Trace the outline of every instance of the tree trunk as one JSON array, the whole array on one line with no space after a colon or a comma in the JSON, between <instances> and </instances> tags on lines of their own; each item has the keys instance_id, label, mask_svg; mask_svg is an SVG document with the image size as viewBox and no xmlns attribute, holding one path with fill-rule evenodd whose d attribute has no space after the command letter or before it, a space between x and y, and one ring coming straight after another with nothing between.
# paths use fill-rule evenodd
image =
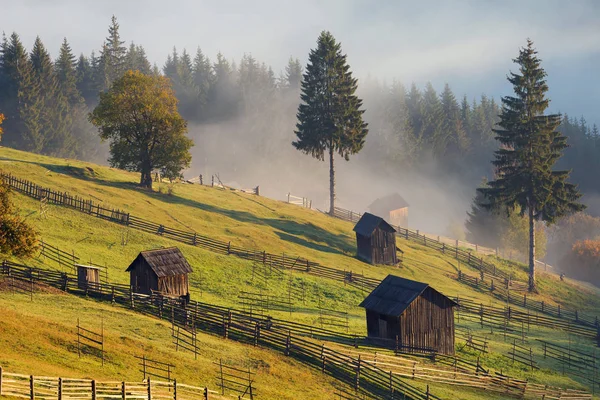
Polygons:
<instances>
[{"instance_id":1,"label":"tree trunk","mask_svg":"<svg viewBox=\"0 0 600 400\"><path fill-rule=\"evenodd\" d=\"M329 151L330 165L330 210L329 212L331 216L334 216L335 200L335 186L334 163L334 150L333 145L330 145Z\"/></svg>"},{"instance_id":2,"label":"tree trunk","mask_svg":"<svg viewBox=\"0 0 600 400\"><path fill-rule=\"evenodd\" d=\"M152 179L151 168L149 167L143 167L141 173L140 186L145 188L152 189L152 184L153 180Z\"/></svg>"},{"instance_id":3,"label":"tree trunk","mask_svg":"<svg viewBox=\"0 0 600 400\"><path fill-rule=\"evenodd\" d=\"M534 211L532 207L529 207L529 234L530 238L529 249L529 292L537 292L535 274L535 226Z\"/></svg>"}]
</instances>

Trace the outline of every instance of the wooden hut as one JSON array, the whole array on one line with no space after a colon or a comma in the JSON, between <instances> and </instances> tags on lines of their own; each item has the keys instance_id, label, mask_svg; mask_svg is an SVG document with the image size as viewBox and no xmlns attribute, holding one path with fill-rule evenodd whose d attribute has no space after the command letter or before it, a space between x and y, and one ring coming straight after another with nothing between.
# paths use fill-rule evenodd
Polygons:
<instances>
[{"instance_id":1,"label":"wooden hut","mask_svg":"<svg viewBox=\"0 0 600 400\"><path fill-rule=\"evenodd\" d=\"M130 286L135 293L151 294L156 291L169 296L182 296L189 297L188 275L192 270L189 264L181 252L176 246L169 248L163 248L154 250L142 251L129 266L126 271L130 273Z\"/></svg>"},{"instance_id":2,"label":"wooden hut","mask_svg":"<svg viewBox=\"0 0 600 400\"><path fill-rule=\"evenodd\" d=\"M394 193L378 199L373 202L368 208L370 212L376 215L382 216L386 221L395 226L404 227L404 228L408 227L408 209L409 205L403 197L397 193Z\"/></svg>"},{"instance_id":3,"label":"wooden hut","mask_svg":"<svg viewBox=\"0 0 600 400\"><path fill-rule=\"evenodd\" d=\"M84 290L98 288L100 284L100 269L99 267L76 264L77 270L77 276L78 288Z\"/></svg>"},{"instance_id":4,"label":"wooden hut","mask_svg":"<svg viewBox=\"0 0 600 400\"><path fill-rule=\"evenodd\" d=\"M444 354L453 354L455 341L454 308L457 303L432 288L428 284L414 281L391 275L388 275L365 299L360 306L366 309L367 330L369 337L395 340L399 348L408 351L427 352L431 351Z\"/></svg>"},{"instance_id":5,"label":"wooden hut","mask_svg":"<svg viewBox=\"0 0 600 400\"><path fill-rule=\"evenodd\" d=\"M395 229L380 217L374 215L369 213L364 213L353 229L356 233L357 245L357 257L366 262L373 264L382 264L395 265L397 262Z\"/></svg>"}]
</instances>

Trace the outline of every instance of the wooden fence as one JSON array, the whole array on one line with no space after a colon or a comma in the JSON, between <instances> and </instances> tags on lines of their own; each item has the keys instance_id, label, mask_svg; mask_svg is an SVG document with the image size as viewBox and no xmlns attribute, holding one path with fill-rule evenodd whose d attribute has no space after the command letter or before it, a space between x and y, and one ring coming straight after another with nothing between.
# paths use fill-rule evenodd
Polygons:
<instances>
[{"instance_id":1,"label":"wooden fence","mask_svg":"<svg viewBox=\"0 0 600 400\"><path fill-rule=\"evenodd\" d=\"M46 197L50 203L66 206L106 220L124 225L143 231L163 236L173 240L204 248L218 253L232 255L274 268L301 271L312 275L344 282L350 286L365 292L370 291L376 287L380 281L360 274L325 266L301 257L287 255L283 253L279 255L253 249L248 249L233 245L229 242L220 241L196 233L174 229L139 218L114 208L105 208L88 200L43 188L29 181L20 179L8 174L0 173L0 178L4 179L10 186L23 193L34 198ZM451 247L404 228L399 228L398 235L407 239L411 239L444 252L449 252L459 259L478 269L488 276L504 279L510 286L519 284L511 280L509 275L496 269L495 265L486 262L457 247ZM577 318L568 320L576 324L590 327L590 321L594 321L597 327L597 317L584 316L577 312L563 310L556 313L558 318L577 315ZM527 302L521 306L527 307L535 307L535 303ZM355 214L350 213L350 218L356 218ZM519 299L513 296L507 300ZM553 310L548 307L549 313Z\"/></svg>"},{"instance_id":2,"label":"wooden fence","mask_svg":"<svg viewBox=\"0 0 600 400\"><path fill-rule=\"evenodd\" d=\"M295 196L288 192L287 197L287 203L296 205L300 206L304 208L312 209L312 201L304 197L301 197Z\"/></svg>"},{"instance_id":3,"label":"wooden fence","mask_svg":"<svg viewBox=\"0 0 600 400\"><path fill-rule=\"evenodd\" d=\"M221 396L219 392L207 388L181 384L175 380L168 382L154 380L149 377L143 382L109 381L25 375L5 372L0 366L0 395L28 399L55 399L59 400L76 399L106 400L113 399L129 400L156 399L166 400L171 399L175 400L200 399L231 399L231 397Z\"/></svg>"},{"instance_id":4,"label":"wooden fence","mask_svg":"<svg viewBox=\"0 0 600 400\"><path fill-rule=\"evenodd\" d=\"M559 305L552 305L542 301L538 301L528 298L527 293L518 293L521 289L510 283L506 286L495 286L492 279L487 281L481 278L488 279L487 275L478 277L470 276L459 270L458 276L458 280L471 286L481 288L492 291L494 296L501 300L534 312L535 316L534 320L530 312L526 314L514 308L507 307L504 312L506 316L512 310L512 315L520 321L525 321L528 325L532 323L538 325L549 327L554 326L588 337L593 338L600 339L600 324L597 317L586 315L576 310L565 309ZM497 309L491 312L497 314ZM538 315L538 313L544 314L545 316Z\"/></svg>"},{"instance_id":5,"label":"wooden fence","mask_svg":"<svg viewBox=\"0 0 600 400\"><path fill-rule=\"evenodd\" d=\"M312 275L344 282L351 286L364 291L370 291L379 284L379 280L367 277L361 274L347 272L336 268L328 267L302 257L285 254L275 254L255 249L249 249L233 245L229 242L217 240L194 232L181 230L169 227L136 217L119 209L103 207L92 200L87 200L68 194L41 187L29 181L17 178L11 175L0 173L0 178L4 179L11 187L24 194L34 198L39 199L43 196L47 197L49 203L65 206L87 214L149 233L159 235L180 242L199 247L222 254L232 255L271 267L305 272Z\"/></svg>"},{"instance_id":6,"label":"wooden fence","mask_svg":"<svg viewBox=\"0 0 600 400\"><path fill-rule=\"evenodd\" d=\"M479 365L466 365L455 362L444 368L437 364L433 365L423 363L415 359L406 358L376 353L368 353L344 349L340 350L349 357L356 358L360 357L362 363L378 366L389 370L391 374L410 379L419 380L426 382L434 382L457 386L477 388L487 391L504 393L511 397L531 399L591 399L592 395L588 392L579 390L571 390L531 383L525 380L519 380L504 375L483 370ZM327 354L328 349L324 348L324 354Z\"/></svg>"},{"instance_id":7,"label":"wooden fence","mask_svg":"<svg viewBox=\"0 0 600 400\"><path fill-rule=\"evenodd\" d=\"M244 189L240 189L226 186L222 183L217 175L212 175L210 182L205 182L203 175L199 175L186 180L184 181L191 184L197 184L204 185L226 189L257 195L260 195L260 187L258 186L252 188Z\"/></svg>"},{"instance_id":8,"label":"wooden fence","mask_svg":"<svg viewBox=\"0 0 600 400\"><path fill-rule=\"evenodd\" d=\"M181 331L190 330L199 330L216 334L241 342L273 349L323 371L337 380L369 394L376 398L389 398L391 392L401 393L408 399L440 399L434 395L408 383L399 377L395 377L390 381L389 372L377 367L363 366L356 360L350 364L346 358L333 351L326 360L322 359L321 346L315 340L325 340L329 339L352 345L362 343L358 338L316 327L267 317L261 318L247 314L242 311L195 302L184 304L177 300L155 295L150 296L130 292L130 288L122 285L95 285L87 290L87 296L115 302L143 313L169 321ZM84 290L78 287L76 277L71 274L45 270L40 270L5 261L2 265L2 274L17 278L35 276L37 281L76 294L83 294Z\"/></svg>"},{"instance_id":9,"label":"wooden fence","mask_svg":"<svg viewBox=\"0 0 600 400\"><path fill-rule=\"evenodd\" d=\"M146 314L170 321L179 334L179 346L186 350L196 352L192 333L197 329L253 345L260 345L280 351L323 371L342 382L353 386L362 393L389 398L392 393L403 393L410 398L419 399L438 398L406 382L407 375L395 372L383 363L373 364L358 357L349 357L349 349L339 350L326 348L314 340L324 340L356 347L374 345L368 338L359 338L308 325L268 317L264 318L250 315L242 311L192 301L185 306L175 300L159 296L149 296L131 293L127 287L102 285L89 291L88 296L114 301ZM585 392L543 387L501 375L489 373L479 365L453 357L434 355L439 364L450 365L452 371L469 371L473 374L487 374L489 379L485 389L504 392L517 398L525 386L533 398L587 399L592 397ZM54 271L36 270L17 264L4 262L2 273L14 276L36 276L38 281L81 295L83 290L77 288L75 277L65 273L59 275L68 282L63 286L63 280L54 278ZM449 372L434 372L441 367L432 367L431 376L425 380L427 372L421 371L413 379L445 382L439 379L440 374L449 374ZM480 380L471 387L482 387Z\"/></svg>"}]
</instances>

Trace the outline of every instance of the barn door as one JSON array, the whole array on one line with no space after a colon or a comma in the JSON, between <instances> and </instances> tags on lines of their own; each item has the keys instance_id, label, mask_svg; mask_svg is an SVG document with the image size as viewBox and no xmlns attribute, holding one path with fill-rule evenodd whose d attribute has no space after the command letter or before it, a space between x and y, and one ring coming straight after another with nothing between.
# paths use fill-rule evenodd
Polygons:
<instances>
[{"instance_id":1,"label":"barn door","mask_svg":"<svg viewBox=\"0 0 600 400\"><path fill-rule=\"evenodd\" d=\"M379 337L383 338L387 338L388 337L387 322L386 320L380 318L379 321Z\"/></svg>"}]
</instances>

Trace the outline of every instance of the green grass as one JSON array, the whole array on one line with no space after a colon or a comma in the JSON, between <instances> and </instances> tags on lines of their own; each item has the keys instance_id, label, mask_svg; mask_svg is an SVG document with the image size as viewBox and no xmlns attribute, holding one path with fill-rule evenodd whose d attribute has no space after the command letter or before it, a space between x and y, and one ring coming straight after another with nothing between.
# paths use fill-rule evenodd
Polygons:
<instances>
[{"instance_id":1,"label":"green grass","mask_svg":"<svg viewBox=\"0 0 600 400\"><path fill-rule=\"evenodd\" d=\"M145 219L184 230L190 230L240 246L265 250L271 253L302 256L330 267L361 273L380 280L390 273L427 283L449 296L470 297L485 304L503 305L486 291L475 290L455 280L458 269L475 276L477 271L456 261L450 254L443 254L416 243L398 239L398 244L405 253L400 267L366 265L355 258L355 241L351 223L331 218L321 213L281 202L226 190L195 185L175 184L173 196L159 192L160 183L153 192L137 188L138 175L114 169L77 161L56 159L8 149L0 147L0 169L44 186L99 201L107 207L119 208ZM24 216L40 231L43 240L80 256L83 262L90 260L108 267L110 281L128 283L127 267L140 251L163 246L179 246L195 271L190 277L192 297L201 301L240 308L239 291L260 291L276 296L287 297L289 281L296 287L306 287L306 302L294 299L296 312L271 312L273 316L316 325L318 320L317 305L348 312L350 333L365 335L364 310L358 307L365 295L362 291L332 280L319 278L298 272L274 275L265 285L252 275L253 267L268 275L268 268L231 256L216 254L206 250L126 228L61 207L51 205L45 218L39 216L39 201L17 194L16 198ZM531 373L518 365L510 365L502 355L507 353L508 345L499 333L489 334L489 329L462 322L460 327L472 329L477 336L489 335L491 354L481 356L484 365L503 373L557 386L580 387L574 380L551 373L558 368L553 362L541 359L540 364L545 370ZM529 296L533 299L595 313L600 305L600 293L596 288L568 279L562 283L556 276L542 273L539 277L540 294ZM592 341L569 337L562 331L533 328L529 333L529 344L539 351L535 337L559 343L575 343L581 351L594 352ZM484 258L496 264L497 268L512 274L518 280L526 281L526 267L521 264L488 256ZM436 385L436 390L463 398L478 398L477 394L466 391L458 396L455 389ZM54 262L40 258L26 261L34 265L60 269ZM49 316L58 313L59 307L52 302L40 314ZM18 313L26 311L18 305L23 299L18 297L5 299L6 304L14 303ZM21 355L30 364L37 355L29 349ZM475 360L477 355L464 349L459 355ZM76 367L72 372L86 372L85 368ZM120 244L126 235L129 242L125 245ZM21 353L15 353L14 363L18 361Z\"/></svg>"},{"instance_id":2,"label":"green grass","mask_svg":"<svg viewBox=\"0 0 600 400\"><path fill-rule=\"evenodd\" d=\"M217 389L218 366L213 363L221 358L224 364L240 368L256 370L256 390L262 399L331 398L339 384L332 379L278 353L237 343L207 334L198 333L197 342L200 352L197 361L191 352L176 352L171 337L171 327L167 322L141 315L119 307L62 294L35 293L31 302L28 295L0 292L0 308L2 312L2 323L0 327L0 365L8 372L38 375L113 380L141 381L142 377L136 356L144 356L158 361L171 363L175 366L173 376L181 383ZM76 328L78 317L82 327L99 332L103 320L105 340L106 364L102 367L100 358L87 348L78 358Z\"/></svg>"}]
</instances>

